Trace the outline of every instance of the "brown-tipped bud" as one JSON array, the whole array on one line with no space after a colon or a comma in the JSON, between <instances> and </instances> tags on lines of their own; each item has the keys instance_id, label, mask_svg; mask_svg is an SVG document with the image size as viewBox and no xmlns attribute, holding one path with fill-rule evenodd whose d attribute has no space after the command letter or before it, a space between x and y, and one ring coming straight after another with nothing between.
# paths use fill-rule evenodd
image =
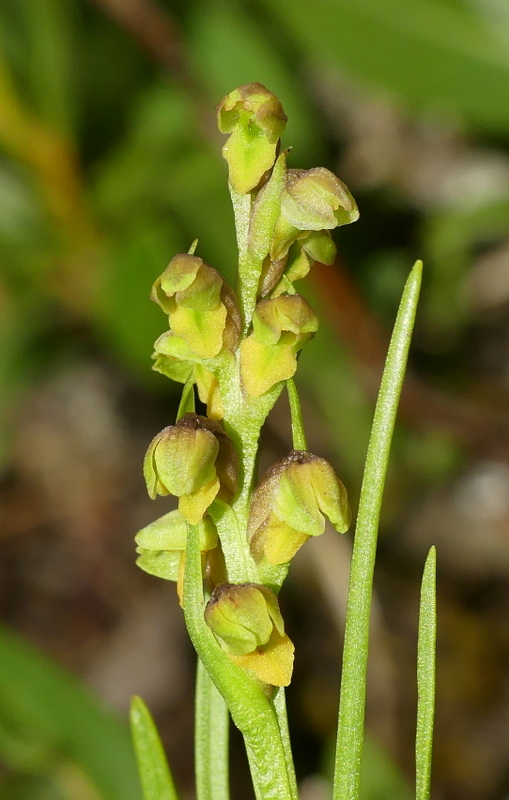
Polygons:
<instances>
[{"instance_id":1,"label":"brown-tipped bud","mask_svg":"<svg viewBox=\"0 0 509 800\"><path fill-rule=\"evenodd\" d=\"M356 221L359 215L357 206L346 185L330 171L321 167L308 170L288 170L286 187L282 194L281 205L282 214L288 222L300 231L308 230L317 231L325 229L330 229Z\"/></svg>"},{"instance_id":2,"label":"brown-tipped bud","mask_svg":"<svg viewBox=\"0 0 509 800\"><path fill-rule=\"evenodd\" d=\"M318 320L308 303L298 295L290 295L264 300L257 305L253 317L253 333L241 342L241 375L245 389L251 396L258 397L279 382L291 378L297 369L296 354L313 335L318 327Z\"/></svg>"},{"instance_id":3,"label":"brown-tipped bud","mask_svg":"<svg viewBox=\"0 0 509 800\"><path fill-rule=\"evenodd\" d=\"M207 509L220 492L223 499L228 502L236 491L237 468L237 455L229 438L218 423L196 414L190 413L183 416L175 425L167 427L154 438L147 451L144 463L144 473L149 496L154 499L157 494L164 495L172 494L179 497L179 509L188 522L195 525L201 520Z\"/></svg>"},{"instance_id":4,"label":"brown-tipped bud","mask_svg":"<svg viewBox=\"0 0 509 800\"><path fill-rule=\"evenodd\" d=\"M264 559L273 565L289 562L307 539L322 534L325 527L325 518L328 518L337 531L343 533L348 529L351 517L346 490L328 462L306 451L293 450L289 455L272 466L264 476L255 492L251 505L248 532L252 552L256 560L260 561Z\"/></svg>"},{"instance_id":5,"label":"brown-tipped bud","mask_svg":"<svg viewBox=\"0 0 509 800\"><path fill-rule=\"evenodd\" d=\"M293 666L293 645L284 632L284 623L275 594L265 586L254 584L245 584L237 585L226 583L216 587L205 610L205 620L217 638L224 651L236 662L255 673L265 683L278 686L289 685Z\"/></svg>"},{"instance_id":6,"label":"brown-tipped bud","mask_svg":"<svg viewBox=\"0 0 509 800\"><path fill-rule=\"evenodd\" d=\"M240 317L233 291L227 285L219 273L200 258L191 254L178 254L172 260L164 272L156 281L152 289L152 298L168 315L172 332L187 343L195 358L213 358L225 347L234 350L238 342L240 326Z\"/></svg>"},{"instance_id":7,"label":"brown-tipped bud","mask_svg":"<svg viewBox=\"0 0 509 800\"><path fill-rule=\"evenodd\" d=\"M230 181L234 189L241 194L246 194L257 187L266 173L273 165L277 155L278 141L286 126L287 117L277 97L260 83L253 83L236 89L222 99L217 108L219 130L230 135L223 149L223 155L228 164Z\"/></svg>"},{"instance_id":8,"label":"brown-tipped bud","mask_svg":"<svg viewBox=\"0 0 509 800\"><path fill-rule=\"evenodd\" d=\"M263 131L267 138L274 143L280 138L286 127L287 117L278 98L261 83L256 82L236 88L221 100L217 107L218 126L221 133L231 133L237 124L254 124Z\"/></svg>"},{"instance_id":9,"label":"brown-tipped bud","mask_svg":"<svg viewBox=\"0 0 509 800\"><path fill-rule=\"evenodd\" d=\"M274 262L285 257L290 246L298 239L311 258L322 263L332 263L335 253L334 244L324 236L317 237L311 232L323 232L356 221L359 216L358 208L346 185L330 171L324 168L316 168L309 170L288 170L286 174L286 183L281 195L281 213L276 223L271 248L271 257Z\"/></svg>"}]
</instances>

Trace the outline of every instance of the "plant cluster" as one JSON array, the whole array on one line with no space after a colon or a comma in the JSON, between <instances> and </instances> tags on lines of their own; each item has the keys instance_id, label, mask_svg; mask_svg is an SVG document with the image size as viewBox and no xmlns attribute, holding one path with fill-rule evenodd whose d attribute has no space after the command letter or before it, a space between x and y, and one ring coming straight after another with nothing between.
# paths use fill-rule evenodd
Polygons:
<instances>
[{"instance_id":1,"label":"plant cluster","mask_svg":"<svg viewBox=\"0 0 509 800\"><path fill-rule=\"evenodd\" d=\"M150 497L174 495L179 506L142 529L136 536L139 567L156 576L175 581L189 634L198 655L196 707L196 770L198 800L225 800L228 796L228 714L243 733L257 800L297 800L297 789L286 716L284 692L292 677L294 650L279 607L278 595L293 557L309 538L323 534L327 519L339 533L347 532L351 518L346 489L329 462L308 450L294 376L300 351L318 330L317 316L294 286L316 262L332 264L336 250L330 231L359 218L356 204L345 184L325 167L306 170L287 168L288 151L280 147L287 119L278 97L256 82L232 91L218 105L218 127L228 137L222 151L228 167L239 255L236 288L230 287L218 271L198 256L196 240L187 253L177 254L154 284L151 297L168 317L169 328L156 340L153 369L184 385L176 421L155 436L145 455L144 475ZM365 481L370 507L361 499L357 533L362 551L354 551L345 648L334 796L355 799L358 792L358 764L361 753L367 629L377 522L390 441L419 289L420 268L418 264L407 284L381 390L378 433L376 416ZM177 797L147 710L138 699L132 707L135 738L145 796L154 800ZM257 464L261 426L285 386L290 404L293 449L257 480ZM207 414L196 413L196 392ZM426 747L430 747L428 722Z\"/></svg>"}]
</instances>

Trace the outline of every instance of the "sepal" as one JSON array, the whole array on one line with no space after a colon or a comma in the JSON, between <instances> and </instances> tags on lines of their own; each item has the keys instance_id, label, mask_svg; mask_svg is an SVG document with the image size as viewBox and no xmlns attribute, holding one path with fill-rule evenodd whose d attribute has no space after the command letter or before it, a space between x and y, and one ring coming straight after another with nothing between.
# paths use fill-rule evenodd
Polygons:
<instances>
[{"instance_id":1,"label":"sepal","mask_svg":"<svg viewBox=\"0 0 509 800\"><path fill-rule=\"evenodd\" d=\"M169 512L140 530L135 537L137 557L136 563L143 571L160 578L176 582L180 604L182 605L184 567L188 528L186 519L178 509ZM202 557L202 568L212 586L224 580L226 573L223 556L216 528L210 517L206 516L198 525L200 550Z\"/></svg>"},{"instance_id":2,"label":"sepal","mask_svg":"<svg viewBox=\"0 0 509 800\"><path fill-rule=\"evenodd\" d=\"M310 230L315 231L330 229L356 221L359 215L357 206L347 186L328 169L320 167L307 170L288 170L286 186L281 199L281 212L285 220L300 231Z\"/></svg>"}]
</instances>

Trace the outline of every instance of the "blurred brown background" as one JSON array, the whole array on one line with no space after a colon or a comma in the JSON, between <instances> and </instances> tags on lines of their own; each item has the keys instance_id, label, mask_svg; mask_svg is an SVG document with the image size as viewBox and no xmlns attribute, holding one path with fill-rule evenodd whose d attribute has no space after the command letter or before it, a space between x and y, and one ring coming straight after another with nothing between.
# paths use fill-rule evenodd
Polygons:
<instances>
[{"instance_id":1,"label":"blurred brown background","mask_svg":"<svg viewBox=\"0 0 509 800\"><path fill-rule=\"evenodd\" d=\"M439 640L434 782L435 800L506 800L509 794L509 7L504 0L92 0L2 0L0 7L0 614L0 800L140 800L127 735L107 707L125 718L131 694L142 694L157 718L183 798L192 798L192 710L194 665L173 586L141 573L134 565L133 534L169 506L148 500L141 474L142 455L153 434L174 420L179 387L150 371L151 346L166 322L148 296L151 284L174 254L199 237L201 255L231 279L235 262L233 223L213 111L221 96L243 82L261 81L278 94L290 119L283 143L292 145L291 166L328 166L348 183L359 204L362 219L336 236L339 256L333 268L316 267L304 289L324 322L302 357L298 376L311 450L332 460L356 505L371 416L388 337L405 277L417 256L425 260L425 283L387 486L377 566L363 800L406 800L411 794L416 695L415 678L418 585L427 548L437 544L439 569ZM290 718L303 800L325 799L336 720L344 604L351 538L328 533L301 551L282 594L283 611L297 650L295 677L289 692ZM262 467L290 448L288 411L281 400L266 425ZM249 798L240 741L233 737L233 797ZM45 652L46 661L23 640Z\"/></svg>"}]
</instances>

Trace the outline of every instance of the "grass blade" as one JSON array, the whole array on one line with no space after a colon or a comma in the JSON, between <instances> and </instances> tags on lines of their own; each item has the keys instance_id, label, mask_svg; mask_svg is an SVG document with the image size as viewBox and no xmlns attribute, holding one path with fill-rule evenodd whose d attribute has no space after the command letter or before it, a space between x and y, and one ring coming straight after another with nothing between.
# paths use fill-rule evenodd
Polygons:
<instances>
[{"instance_id":1,"label":"grass blade","mask_svg":"<svg viewBox=\"0 0 509 800\"><path fill-rule=\"evenodd\" d=\"M178 800L173 781L162 744L151 714L143 701L138 697L133 697L131 705L131 726L133 739L138 765L144 800Z\"/></svg>"},{"instance_id":2,"label":"grass blade","mask_svg":"<svg viewBox=\"0 0 509 800\"><path fill-rule=\"evenodd\" d=\"M351 566L346 621L333 794L333 800L357 800L359 795L360 769L363 739L370 612L379 518L392 437L400 394L406 367L411 335L413 328L422 275L422 262L418 261L412 270L405 286L390 344L377 401L367 455L361 492Z\"/></svg>"},{"instance_id":3,"label":"grass blade","mask_svg":"<svg viewBox=\"0 0 509 800\"><path fill-rule=\"evenodd\" d=\"M429 800L435 699L436 625L436 550L433 546L429 552L424 569L421 587L418 640L417 675L418 696L416 742L415 748L416 756L416 800Z\"/></svg>"},{"instance_id":4,"label":"grass blade","mask_svg":"<svg viewBox=\"0 0 509 800\"><path fill-rule=\"evenodd\" d=\"M198 659L195 704L196 708L195 721L195 758L196 790L198 800L229 800L228 758L229 736L229 714L226 704L211 680L202 662Z\"/></svg>"}]
</instances>

